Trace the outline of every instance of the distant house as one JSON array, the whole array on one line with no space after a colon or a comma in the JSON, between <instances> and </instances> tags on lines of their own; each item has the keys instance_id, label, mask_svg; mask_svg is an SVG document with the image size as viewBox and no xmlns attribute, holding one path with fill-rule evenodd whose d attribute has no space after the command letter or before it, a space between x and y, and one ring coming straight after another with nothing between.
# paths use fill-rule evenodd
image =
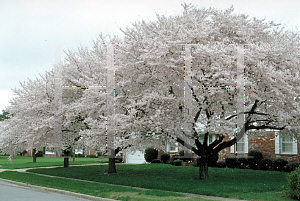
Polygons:
<instances>
[{"instance_id":1,"label":"distant house","mask_svg":"<svg viewBox=\"0 0 300 201\"><path fill-rule=\"evenodd\" d=\"M75 154L84 154L85 156L90 155L96 155L97 151L97 149L95 148L90 148L78 147L76 148L75 149ZM42 151L43 151L44 157L56 157L55 152L52 151L54 150L49 149L45 147L44 146L43 150L39 150ZM26 149L27 153L24 155L30 157L32 156L32 149Z\"/></svg>"},{"instance_id":2,"label":"distant house","mask_svg":"<svg viewBox=\"0 0 300 201\"><path fill-rule=\"evenodd\" d=\"M254 149L258 150L262 152L264 158L268 158L272 160L278 158L283 158L290 162L299 162L299 157L298 153L300 153L300 142L295 139L292 139L287 136L282 134L279 131L266 130L262 131L257 131L253 132L249 131L243 136L239 142L230 147L226 148L219 152L219 157L218 161L224 161L228 156L247 157L249 151ZM145 163L144 153L140 152L135 153L137 154L125 154L125 163ZM158 160L160 159L160 155L166 152L172 156L174 155L178 155L179 151L183 149L183 146L177 143L173 144L168 144L166 150L159 150ZM208 137L208 142L209 144L220 136L217 134L210 134ZM225 135L225 140L227 141L231 139L228 135ZM200 141L203 142L204 136L203 134L200 138ZM194 153L193 156L197 156Z\"/></svg>"}]
</instances>

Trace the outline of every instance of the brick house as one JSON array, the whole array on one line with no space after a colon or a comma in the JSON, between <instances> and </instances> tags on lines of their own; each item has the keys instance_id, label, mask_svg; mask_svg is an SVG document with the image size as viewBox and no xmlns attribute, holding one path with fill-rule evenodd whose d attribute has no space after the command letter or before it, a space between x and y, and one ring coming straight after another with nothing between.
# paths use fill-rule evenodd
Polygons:
<instances>
[{"instance_id":1,"label":"brick house","mask_svg":"<svg viewBox=\"0 0 300 201\"><path fill-rule=\"evenodd\" d=\"M262 152L264 158L268 158L272 160L278 158L283 158L290 162L299 162L299 157L298 153L300 153L300 142L295 139L291 139L288 137L282 134L278 131L266 130L268 131L263 131L247 132L241 139L241 140L234 145L230 147L226 148L219 152L219 157L218 161L224 161L228 156L247 157L249 151L254 149L258 150ZM179 148L177 143L174 148L173 146L168 152L171 155L179 154L179 151L183 149L183 148L180 144ZM208 138L208 142L209 144L215 140L219 135L211 134ZM226 141L230 140L230 137L225 135L225 139ZM161 151L159 153L159 160L161 154L165 152ZM204 136L199 140L203 141ZM193 156L197 156L194 153Z\"/></svg>"},{"instance_id":2,"label":"brick house","mask_svg":"<svg viewBox=\"0 0 300 201\"><path fill-rule=\"evenodd\" d=\"M282 134L278 131L267 130L265 131L248 131L241 139L241 140L234 145L230 147L226 148L219 152L219 157L218 161L224 161L227 156L247 157L249 151L254 149L258 150L262 152L264 158L268 158L272 160L278 158L283 158L290 162L299 162L299 157L298 153L300 153L300 142L294 139L290 139L290 138ZM160 150L159 149L158 158L159 160L161 155L166 152L172 156L174 155L178 155L179 151L183 149L183 146L179 145L176 143L172 145L167 144L166 151ZM134 154L128 159L132 161L134 160L139 161L139 163L145 162L143 156L144 158L144 153L138 151L138 154ZM208 138L208 142L209 144L215 140L219 135L211 134ZM124 162L130 163L127 158L126 153L125 154ZM225 141L230 140L229 136L225 135ZM200 137L200 141L203 141L204 135ZM194 152L192 156L196 156ZM140 159L138 160L138 156Z\"/></svg>"},{"instance_id":3,"label":"brick house","mask_svg":"<svg viewBox=\"0 0 300 201\"><path fill-rule=\"evenodd\" d=\"M258 150L262 152L264 158L268 158L272 160L278 158L283 158L290 162L299 162L299 158L298 154L300 150L300 144L296 139L292 139L282 134L278 131L273 131L270 130L266 131L247 132L239 142L232 146L228 148L222 150L219 154L219 160L225 160L226 157L231 156L247 156L248 152L254 149ZM227 136L225 136L225 140L231 139Z\"/></svg>"}]
</instances>

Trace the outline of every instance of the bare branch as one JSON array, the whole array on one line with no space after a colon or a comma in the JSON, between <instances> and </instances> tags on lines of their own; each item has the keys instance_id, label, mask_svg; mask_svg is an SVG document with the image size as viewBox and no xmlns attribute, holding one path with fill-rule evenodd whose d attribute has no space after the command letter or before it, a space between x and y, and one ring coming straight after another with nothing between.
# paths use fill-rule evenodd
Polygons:
<instances>
[{"instance_id":1,"label":"bare branch","mask_svg":"<svg viewBox=\"0 0 300 201\"><path fill-rule=\"evenodd\" d=\"M235 144L236 142L236 137L234 138L233 139L229 141L223 142L218 146L216 148L215 147L211 153L213 155L217 153L225 148L229 147Z\"/></svg>"},{"instance_id":2,"label":"bare branch","mask_svg":"<svg viewBox=\"0 0 300 201\"><path fill-rule=\"evenodd\" d=\"M271 126L264 125L258 126L251 125L247 127L247 130L256 129L256 130L263 129L268 129L281 130L285 129L286 126L281 127Z\"/></svg>"},{"instance_id":3,"label":"bare branch","mask_svg":"<svg viewBox=\"0 0 300 201\"><path fill-rule=\"evenodd\" d=\"M224 135L221 135L221 136L209 145L208 148L210 151L212 149L223 141L224 137L225 139Z\"/></svg>"},{"instance_id":4,"label":"bare branch","mask_svg":"<svg viewBox=\"0 0 300 201\"><path fill-rule=\"evenodd\" d=\"M167 136L173 138L171 139L175 139L175 141L180 143L182 145L190 150L191 150L198 155L198 153L199 153L197 149L191 145L185 142L181 139L175 136L175 137L167 133L166 134ZM182 132L184 133L183 130Z\"/></svg>"}]
</instances>

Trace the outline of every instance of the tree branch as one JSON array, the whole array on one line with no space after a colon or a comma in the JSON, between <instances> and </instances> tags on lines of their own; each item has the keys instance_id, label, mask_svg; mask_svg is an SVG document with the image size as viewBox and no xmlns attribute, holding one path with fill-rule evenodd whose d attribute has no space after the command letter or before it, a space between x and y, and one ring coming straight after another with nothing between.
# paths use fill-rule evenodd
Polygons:
<instances>
[{"instance_id":1,"label":"tree branch","mask_svg":"<svg viewBox=\"0 0 300 201\"><path fill-rule=\"evenodd\" d=\"M259 126L249 125L247 128L247 130L256 129L256 130L263 129L270 129L279 130L283 130L286 126L281 127L271 126L263 125Z\"/></svg>"},{"instance_id":2,"label":"tree branch","mask_svg":"<svg viewBox=\"0 0 300 201\"><path fill-rule=\"evenodd\" d=\"M176 137L176 136L174 137L171 135L167 133L166 134L167 136L173 138L171 139L175 139L175 141L179 143L190 150L191 150L198 155L199 152L196 148L180 139L181 138ZM183 130L182 132L184 133Z\"/></svg>"},{"instance_id":3,"label":"tree branch","mask_svg":"<svg viewBox=\"0 0 300 201\"><path fill-rule=\"evenodd\" d=\"M210 151L212 149L223 141L224 137L225 139L224 135L221 135L221 136L209 145L208 148Z\"/></svg>"},{"instance_id":4,"label":"tree branch","mask_svg":"<svg viewBox=\"0 0 300 201\"><path fill-rule=\"evenodd\" d=\"M196 114L194 118L194 122L198 122L197 121L200 115L202 108L203 107L201 107Z\"/></svg>"},{"instance_id":5,"label":"tree branch","mask_svg":"<svg viewBox=\"0 0 300 201\"><path fill-rule=\"evenodd\" d=\"M209 132L206 132L204 136L204 140L203 145L205 147L207 147L207 143L208 137Z\"/></svg>"},{"instance_id":6,"label":"tree branch","mask_svg":"<svg viewBox=\"0 0 300 201\"><path fill-rule=\"evenodd\" d=\"M248 111L250 112L241 112L238 114L251 114L264 115L266 116L270 114L261 113L257 112L252 112ZM229 117L228 117L224 120L228 120L232 118L238 116L236 115L237 114L233 115Z\"/></svg>"},{"instance_id":7,"label":"tree branch","mask_svg":"<svg viewBox=\"0 0 300 201\"><path fill-rule=\"evenodd\" d=\"M201 150L203 146L199 140L197 139L195 139L195 143L197 147L198 150Z\"/></svg>"},{"instance_id":8,"label":"tree branch","mask_svg":"<svg viewBox=\"0 0 300 201\"><path fill-rule=\"evenodd\" d=\"M235 144L236 142L236 137L234 138L233 139L229 141L223 142L218 146L216 148L215 147L211 153L213 155L217 153L225 148L229 147Z\"/></svg>"}]
</instances>

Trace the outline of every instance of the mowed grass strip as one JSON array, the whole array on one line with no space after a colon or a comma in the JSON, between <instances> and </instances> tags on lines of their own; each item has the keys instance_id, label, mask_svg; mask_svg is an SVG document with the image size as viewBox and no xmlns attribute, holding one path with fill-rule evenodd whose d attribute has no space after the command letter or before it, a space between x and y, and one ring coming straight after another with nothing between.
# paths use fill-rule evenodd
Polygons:
<instances>
[{"instance_id":1,"label":"mowed grass strip","mask_svg":"<svg viewBox=\"0 0 300 201\"><path fill-rule=\"evenodd\" d=\"M282 185L287 186L287 181L285 177L287 173L274 171L259 171L238 169L218 168L209 168L210 180L198 180L199 175L198 168L194 167L178 166L174 166L163 164L122 165L116 164L118 174L106 174L109 166L89 166L64 168L42 169L33 169L27 171L42 174L86 180L106 183L145 188L197 194L204 195L227 197L251 200L270 200L274 201L291 200L283 197Z\"/></svg>"},{"instance_id":2,"label":"mowed grass strip","mask_svg":"<svg viewBox=\"0 0 300 201\"><path fill-rule=\"evenodd\" d=\"M34 163L33 164L33 159L32 157L18 156L14 157L14 158L13 162L9 162L8 157L10 156L0 156L0 165L2 165L0 168L3 169L12 169L31 168L38 167L59 166L63 166L63 158L53 158L37 157L36 161L38 162ZM79 165L88 164L98 163L106 161L108 161L108 158L75 158L75 165ZM69 160L69 164L73 166L73 160L71 157Z\"/></svg>"},{"instance_id":3,"label":"mowed grass strip","mask_svg":"<svg viewBox=\"0 0 300 201\"><path fill-rule=\"evenodd\" d=\"M0 173L0 178L26 183L33 185L41 186L58 189L79 193L89 195L105 198L120 200L124 200L141 201L146 200L169 201L173 200L202 201L207 201L207 199L199 198L193 198L180 194L171 192L167 192L162 190L141 190L130 188L99 183L93 183L85 181L80 181L61 178L50 177L25 173L16 172L12 171L5 171Z\"/></svg>"}]
</instances>

